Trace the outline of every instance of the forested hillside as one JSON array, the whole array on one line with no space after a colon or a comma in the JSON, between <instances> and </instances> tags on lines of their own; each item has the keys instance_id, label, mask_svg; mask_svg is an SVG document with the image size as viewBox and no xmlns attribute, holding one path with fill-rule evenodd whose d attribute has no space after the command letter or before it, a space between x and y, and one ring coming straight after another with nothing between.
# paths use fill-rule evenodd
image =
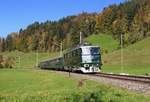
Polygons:
<instances>
[{"instance_id":1,"label":"forested hillside","mask_svg":"<svg viewBox=\"0 0 150 102\"><path fill-rule=\"evenodd\" d=\"M63 41L64 45L63 47L64 49L75 46L79 43L79 32L82 32L84 37L86 37L92 34L99 34L97 33L109 34L113 36L113 38L119 41L120 39L120 34L124 34L124 45L128 46L127 45L135 43L135 42L144 38L148 36L150 36L150 0L129 0L125 2L118 5L112 5L106 8L100 13L94 13L92 14L84 13L74 16L70 16L63 18L58 21L47 21L42 23L36 22L30 25L25 29L20 29L20 31L13 33L9 34L6 38L0 38L0 50L1 52L6 51L10 51L17 50L25 52L34 51L38 50L42 52L47 51L52 52L57 51L61 48L60 47L55 45Z\"/></svg>"}]
</instances>

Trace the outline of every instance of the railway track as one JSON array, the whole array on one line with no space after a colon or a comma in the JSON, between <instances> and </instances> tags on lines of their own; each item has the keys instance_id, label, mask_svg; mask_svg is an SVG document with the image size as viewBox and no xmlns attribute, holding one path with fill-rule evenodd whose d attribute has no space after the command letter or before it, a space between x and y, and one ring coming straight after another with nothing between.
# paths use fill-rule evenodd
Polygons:
<instances>
[{"instance_id":1,"label":"railway track","mask_svg":"<svg viewBox=\"0 0 150 102\"><path fill-rule=\"evenodd\" d=\"M98 77L102 77L114 79L122 80L136 82L137 83L150 84L150 77L142 76L126 75L113 74L103 73L98 73L94 74L87 74L90 75Z\"/></svg>"},{"instance_id":2,"label":"railway track","mask_svg":"<svg viewBox=\"0 0 150 102\"><path fill-rule=\"evenodd\" d=\"M101 73L89 74L85 74L77 73L75 74L83 75L84 76L85 75L97 77L103 77L113 79L115 79L127 81L138 83L144 84L148 84L150 87L150 76L139 76L131 75L127 75L113 74L105 73L99 72ZM71 73L75 73L76 72L69 72ZM65 71L60 71L63 72L67 72Z\"/></svg>"},{"instance_id":3,"label":"railway track","mask_svg":"<svg viewBox=\"0 0 150 102\"><path fill-rule=\"evenodd\" d=\"M112 74L104 73L89 74L73 73L71 72L69 76L81 79L81 80L84 79L92 80L98 82L114 86L127 89L128 90L133 92L142 93L145 95L150 95L150 77L142 76L125 75ZM68 72L62 71L57 71L57 73L59 73L64 74L68 76Z\"/></svg>"}]
</instances>

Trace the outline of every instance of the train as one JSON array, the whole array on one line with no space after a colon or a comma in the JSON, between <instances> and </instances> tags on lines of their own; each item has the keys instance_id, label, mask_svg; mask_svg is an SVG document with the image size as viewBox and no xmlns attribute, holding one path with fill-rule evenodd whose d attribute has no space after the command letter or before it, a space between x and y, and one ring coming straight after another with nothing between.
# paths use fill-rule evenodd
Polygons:
<instances>
[{"instance_id":1,"label":"train","mask_svg":"<svg viewBox=\"0 0 150 102\"><path fill-rule=\"evenodd\" d=\"M61 70L66 71L76 72L87 73L93 73L100 72L101 70L102 63L101 58L101 54L100 47L96 46L86 45L82 45L67 51L62 54L63 55L55 58L54 58L43 61L39 63L38 67L40 67L42 69Z\"/></svg>"}]
</instances>

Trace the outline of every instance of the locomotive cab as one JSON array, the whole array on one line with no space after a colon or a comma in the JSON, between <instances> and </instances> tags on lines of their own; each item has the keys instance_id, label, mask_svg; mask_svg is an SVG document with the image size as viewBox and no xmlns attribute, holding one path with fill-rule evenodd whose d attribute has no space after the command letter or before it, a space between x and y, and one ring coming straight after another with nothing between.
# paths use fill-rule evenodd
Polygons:
<instances>
[{"instance_id":1,"label":"locomotive cab","mask_svg":"<svg viewBox=\"0 0 150 102\"><path fill-rule=\"evenodd\" d=\"M83 71L85 73L89 73L94 72L92 73L96 72L100 72L101 66L101 61L100 48L96 46L83 46L82 48L81 46L82 52L82 61L83 67L82 65L81 71Z\"/></svg>"},{"instance_id":2,"label":"locomotive cab","mask_svg":"<svg viewBox=\"0 0 150 102\"><path fill-rule=\"evenodd\" d=\"M87 46L83 45L85 46L81 46L74 49L64 54L64 65L66 70L69 70L70 69L74 71L86 73L91 73L100 72L101 65L101 61L100 48L97 46Z\"/></svg>"}]
</instances>

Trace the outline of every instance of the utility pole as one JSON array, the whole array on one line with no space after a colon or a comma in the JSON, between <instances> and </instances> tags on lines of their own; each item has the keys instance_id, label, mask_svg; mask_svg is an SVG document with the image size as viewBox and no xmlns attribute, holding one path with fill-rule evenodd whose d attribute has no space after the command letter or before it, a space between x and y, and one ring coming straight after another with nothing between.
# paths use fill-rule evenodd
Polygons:
<instances>
[{"instance_id":1,"label":"utility pole","mask_svg":"<svg viewBox=\"0 0 150 102\"><path fill-rule=\"evenodd\" d=\"M20 64L21 60L20 62L20 55L18 51L18 54L16 58L18 59L17 63L18 63L17 67L20 68L21 67Z\"/></svg>"},{"instance_id":2,"label":"utility pole","mask_svg":"<svg viewBox=\"0 0 150 102\"><path fill-rule=\"evenodd\" d=\"M82 32L80 32L80 45L82 45Z\"/></svg>"},{"instance_id":3,"label":"utility pole","mask_svg":"<svg viewBox=\"0 0 150 102\"><path fill-rule=\"evenodd\" d=\"M36 55L36 67L38 67L38 50L37 48Z\"/></svg>"},{"instance_id":4,"label":"utility pole","mask_svg":"<svg viewBox=\"0 0 150 102\"><path fill-rule=\"evenodd\" d=\"M21 67L20 64L21 60L20 62L20 54L18 58L19 60L19 69Z\"/></svg>"},{"instance_id":5,"label":"utility pole","mask_svg":"<svg viewBox=\"0 0 150 102\"><path fill-rule=\"evenodd\" d=\"M59 47L60 51L60 56L63 56L63 42L62 40L60 44L52 43L56 46Z\"/></svg>"},{"instance_id":6,"label":"utility pole","mask_svg":"<svg viewBox=\"0 0 150 102\"><path fill-rule=\"evenodd\" d=\"M63 44L61 40L60 47L60 56L63 56Z\"/></svg>"},{"instance_id":7,"label":"utility pole","mask_svg":"<svg viewBox=\"0 0 150 102\"><path fill-rule=\"evenodd\" d=\"M120 42L121 46L121 71L123 74L124 70L123 59L123 34L121 34Z\"/></svg>"}]
</instances>

